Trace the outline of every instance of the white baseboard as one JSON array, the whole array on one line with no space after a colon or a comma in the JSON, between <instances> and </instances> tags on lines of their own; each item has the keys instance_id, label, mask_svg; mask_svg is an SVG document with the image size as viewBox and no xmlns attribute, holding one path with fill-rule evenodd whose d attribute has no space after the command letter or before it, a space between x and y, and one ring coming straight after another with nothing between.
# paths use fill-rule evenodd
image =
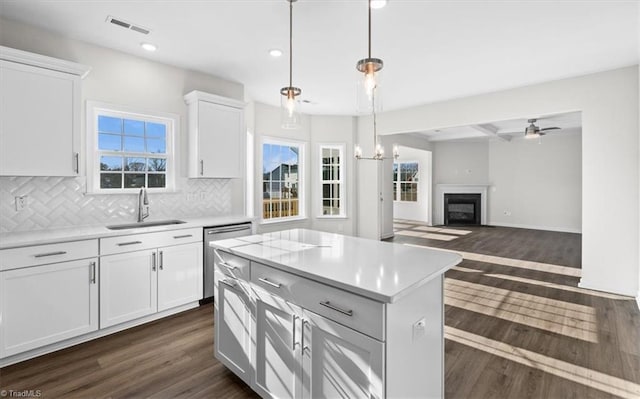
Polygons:
<instances>
[{"instance_id":1,"label":"white baseboard","mask_svg":"<svg viewBox=\"0 0 640 399\"><path fill-rule=\"evenodd\" d=\"M578 287L582 288L614 294L629 297L629 299L633 298L640 299L640 297L636 295L640 295L640 293L637 293L635 296L633 292L614 289L612 289L609 287L604 287L593 283L589 281L585 281L583 276L578 283Z\"/></svg>"},{"instance_id":2,"label":"white baseboard","mask_svg":"<svg viewBox=\"0 0 640 399\"><path fill-rule=\"evenodd\" d=\"M553 231L560 232L575 233L580 234L582 233L581 229L566 227L561 227L553 226L555 227L547 226L540 226L534 225L516 224L509 223L491 222L491 221L487 224L491 226L507 227L529 229L538 230Z\"/></svg>"}]
</instances>

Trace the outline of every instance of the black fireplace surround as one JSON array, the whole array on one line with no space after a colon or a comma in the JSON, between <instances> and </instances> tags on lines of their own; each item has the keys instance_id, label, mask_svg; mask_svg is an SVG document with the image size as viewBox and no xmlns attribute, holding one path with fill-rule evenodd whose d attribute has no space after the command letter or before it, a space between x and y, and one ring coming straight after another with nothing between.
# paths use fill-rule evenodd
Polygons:
<instances>
[{"instance_id":1,"label":"black fireplace surround","mask_svg":"<svg viewBox=\"0 0 640 399\"><path fill-rule=\"evenodd\" d=\"M444 194L444 225L481 225L481 194L451 193L453 194Z\"/></svg>"}]
</instances>

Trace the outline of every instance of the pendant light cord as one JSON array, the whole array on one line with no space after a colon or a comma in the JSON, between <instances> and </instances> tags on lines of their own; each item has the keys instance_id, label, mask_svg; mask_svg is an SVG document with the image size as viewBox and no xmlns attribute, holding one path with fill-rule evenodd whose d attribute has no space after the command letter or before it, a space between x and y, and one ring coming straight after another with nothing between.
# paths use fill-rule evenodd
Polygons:
<instances>
[{"instance_id":1,"label":"pendant light cord","mask_svg":"<svg viewBox=\"0 0 640 399\"><path fill-rule=\"evenodd\" d=\"M289 62L290 70L290 74L289 86L291 89L292 85L292 16L293 0L289 0L290 4L290 19L289 23L290 33L290 58Z\"/></svg>"},{"instance_id":2,"label":"pendant light cord","mask_svg":"<svg viewBox=\"0 0 640 399\"><path fill-rule=\"evenodd\" d=\"M368 57L370 60L371 56L371 0L368 0Z\"/></svg>"}]
</instances>

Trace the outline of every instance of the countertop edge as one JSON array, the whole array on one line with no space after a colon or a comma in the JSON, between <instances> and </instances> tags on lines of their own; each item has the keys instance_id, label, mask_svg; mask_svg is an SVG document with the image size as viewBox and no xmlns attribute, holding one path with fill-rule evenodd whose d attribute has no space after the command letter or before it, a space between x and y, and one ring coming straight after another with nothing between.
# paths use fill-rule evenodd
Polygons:
<instances>
[{"instance_id":1,"label":"countertop edge","mask_svg":"<svg viewBox=\"0 0 640 399\"><path fill-rule=\"evenodd\" d=\"M440 268L424 278L405 288L401 291L390 296L347 284L341 282L303 271L299 269L285 265L255 256L236 251L232 248L218 245L214 243L210 243L211 247L225 251L237 256L270 266L283 271L320 283L344 290L378 302L391 304L396 302L416 289L426 284L435 278L443 274L448 270L461 262L463 258L458 254L451 254L458 256L457 260ZM241 246L236 248L243 248Z\"/></svg>"},{"instance_id":2,"label":"countertop edge","mask_svg":"<svg viewBox=\"0 0 640 399\"><path fill-rule=\"evenodd\" d=\"M167 231L171 231L194 228L215 227L230 224L255 222L255 218L243 216L213 216L211 217L199 217L179 218L187 223L168 225L118 230L110 230L105 226L117 223L110 223L102 225L75 226L51 229L2 233L0 235L0 250L26 247L31 246L80 241L137 234L141 234ZM31 235L34 236L42 235L47 237L32 238ZM23 234L25 238L14 238Z\"/></svg>"}]
</instances>

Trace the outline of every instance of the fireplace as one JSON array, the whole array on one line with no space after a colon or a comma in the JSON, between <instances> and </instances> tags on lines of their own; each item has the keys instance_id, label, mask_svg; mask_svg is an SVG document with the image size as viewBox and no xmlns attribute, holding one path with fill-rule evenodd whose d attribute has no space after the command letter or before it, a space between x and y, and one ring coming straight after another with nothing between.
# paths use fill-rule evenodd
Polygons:
<instances>
[{"instance_id":1,"label":"fireplace","mask_svg":"<svg viewBox=\"0 0 640 399\"><path fill-rule=\"evenodd\" d=\"M467 193L444 193L444 225L481 225L481 207L482 201L481 194Z\"/></svg>"}]
</instances>

